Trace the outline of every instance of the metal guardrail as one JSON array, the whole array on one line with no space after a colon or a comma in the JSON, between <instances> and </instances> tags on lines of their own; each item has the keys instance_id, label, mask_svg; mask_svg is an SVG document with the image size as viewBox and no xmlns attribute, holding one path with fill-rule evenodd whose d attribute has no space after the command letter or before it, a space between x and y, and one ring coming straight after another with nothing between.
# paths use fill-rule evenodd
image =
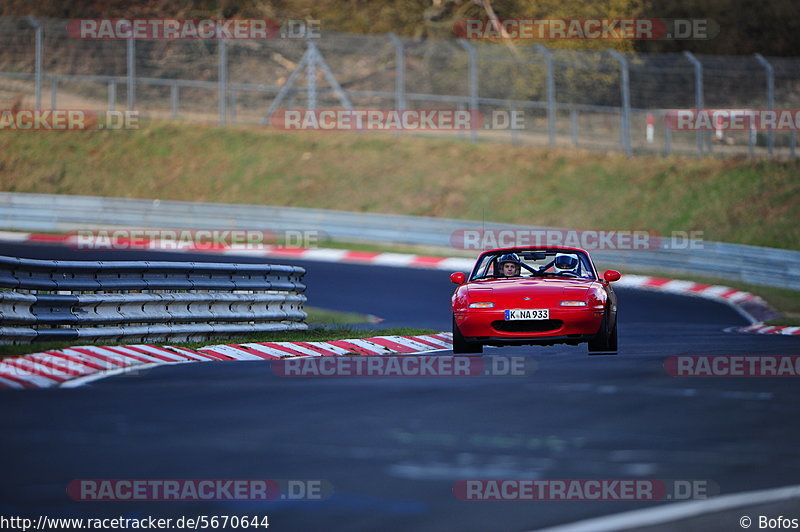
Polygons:
<instances>
[{"instance_id":1,"label":"metal guardrail","mask_svg":"<svg viewBox=\"0 0 800 532\"><path fill-rule=\"evenodd\" d=\"M279 232L288 231L317 231L337 241L404 244L454 249L451 240L454 231L500 229L523 230L554 228L494 223L466 220L386 214L362 213L306 208L221 204L100 197L14 193L0 193L0 228L24 231L65 232L81 229L143 228L176 229L241 229ZM800 290L800 251L703 241L701 249L675 249L675 242L665 237L656 249L629 250L605 249L590 250L596 262L626 268L657 269L666 272L697 274L745 282L757 285L785 287Z\"/></svg>"},{"instance_id":2,"label":"metal guardrail","mask_svg":"<svg viewBox=\"0 0 800 532\"><path fill-rule=\"evenodd\" d=\"M270 331L307 329L303 304L306 300L302 279L306 270L293 265L111 261L63 261L24 259L0 256L0 343L86 339L125 340L201 340L220 335L239 335Z\"/></svg>"}]
</instances>

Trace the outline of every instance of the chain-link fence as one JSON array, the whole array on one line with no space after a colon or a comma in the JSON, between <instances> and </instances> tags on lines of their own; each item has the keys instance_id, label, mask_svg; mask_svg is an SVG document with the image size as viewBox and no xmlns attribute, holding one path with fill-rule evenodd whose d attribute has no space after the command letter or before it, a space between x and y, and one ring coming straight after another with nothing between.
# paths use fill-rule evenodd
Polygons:
<instances>
[{"instance_id":1,"label":"chain-link fence","mask_svg":"<svg viewBox=\"0 0 800 532\"><path fill-rule=\"evenodd\" d=\"M280 108L455 109L478 111L485 117L514 111L522 117L522 129L487 127L455 133L464 137L534 145L571 146L636 153L682 153L795 157L797 131L679 131L670 129L663 118L668 109L800 109L800 58L728 57L685 54L646 54L549 49L542 46L458 40L415 39L390 35L354 35L323 32L319 39L220 40L86 40L73 38L64 19L0 18L0 108L33 108L134 109L151 118L205 121L227 124L269 124L270 114Z\"/></svg>"}]
</instances>

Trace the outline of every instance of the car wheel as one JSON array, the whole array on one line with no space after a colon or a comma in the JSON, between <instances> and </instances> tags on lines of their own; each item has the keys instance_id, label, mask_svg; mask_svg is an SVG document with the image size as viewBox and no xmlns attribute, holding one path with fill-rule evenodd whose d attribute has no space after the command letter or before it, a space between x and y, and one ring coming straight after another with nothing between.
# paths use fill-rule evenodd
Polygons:
<instances>
[{"instance_id":1,"label":"car wheel","mask_svg":"<svg viewBox=\"0 0 800 532\"><path fill-rule=\"evenodd\" d=\"M453 345L453 354L483 353L483 348L482 344L478 343L467 342L456 325L455 317L453 317L452 325Z\"/></svg>"},{"instance_id":2,"label":"car wheel","mask_svg":"<svg viewBox=\"0 0 800 532\"><path fill-rule=\"evenodd\" d=\"M615 322L613 329L609 332L607 325L607 316L604 316L598 333L588 343L588 347L589 355L616 355L618 350L617 335L617 323Z\"/></svg>"}]
</instances>

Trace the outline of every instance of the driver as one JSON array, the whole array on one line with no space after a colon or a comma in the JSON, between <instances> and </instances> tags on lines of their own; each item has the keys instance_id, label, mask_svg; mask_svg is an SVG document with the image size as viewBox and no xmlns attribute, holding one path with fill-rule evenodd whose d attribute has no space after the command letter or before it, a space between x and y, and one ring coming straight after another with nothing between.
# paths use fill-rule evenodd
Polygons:
<instances>
[{"instance_id":1,"label":"driver","mask_svg":"<svg viewBox=\"0 0 800 532\"><path fill-rule=\"evenodd\" d=\"M578 271L579 261L574 255L558 254L555 259L553 265L554 273L558 274L562 274L564 273L578 276Z\"/></svg>"},{"instance_id":2,"label":"driver","mask_svg":"<svg viewBox=\"0 0 800 532\"><path fill-rule=\"evenodd\" d=\"M497 259L498 271L498 277L518 277L521 273L521 265L519 256L514 253L501 256Z\"/></svg>"}]
</instances>

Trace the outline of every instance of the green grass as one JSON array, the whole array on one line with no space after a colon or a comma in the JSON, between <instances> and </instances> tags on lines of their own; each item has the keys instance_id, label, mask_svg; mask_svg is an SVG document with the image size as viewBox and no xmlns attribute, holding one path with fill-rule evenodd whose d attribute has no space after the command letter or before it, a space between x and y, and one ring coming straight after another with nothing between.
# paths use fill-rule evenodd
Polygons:
<instances>
[{"instance_id":1,"label":"green grass","mask_svg":"<svg viewBox=\"0 0 800 532\"><path fill-rule=\"evenodd\" d=\"M350 324L371 323L375 322L375 317L370 315L351 312L345 312L326 309L310 306L304 306L304 309L308 316L306 323L312 326L328 327L332 325Z\"/></svg>"},{"instance_id":2,"label":"green grass","mask_svg":"<svg viewBox=\"0 0 800 532\"><path fill-rule=\"evenodd\" d=\"M210 339L206 341L177 343L171 342L159 342L160 345L170 345L186 347L193 349L211 345L287 341L324 341L344 339L354 339L390 335L424 335L442 332L430 329L400 328L377 330L362 330L343 327L335 328L314 328L304 331L290 331L239 337ZM142 343L133 341L113 343L99 341L94 343L80 340L68 342L53 342L11 345L0 345L0 357L15 356L50 350L62 349L82 345L105 345L109 346Z\"/></svg>"},{"instance_id":3,"label":"green grass","mask_svg":"<svg viewBox=\"0 0 800 532\"><path fill-rule=\"evenodd\" d=\"M218 128L193 124L151 122L134 131L92 131L63 134L45 133L0 135L0 190L297 206L446 217L582 229L644 229L667 235L672 231L703 231L703 239L800 250L800 161L788 161L643 156L628 158L616 153L602 154L570 149L550 149L399 135L303 132L283 132L257 127ZM680 278L722 284L759 294L795 324L800 318L800 292L680 274ZM434 250L419 247L323 242L323 246L448 256L462 254L455 250ZM332 318L320 318L320 323L343 323Z\"/></svg>"},{"instance_id":4,"label":"green grass","mask_svg":"<svg viewBox=\"0 0 800 532\"><path fill-rule=\"evenodd\" d=\"M627 158L620 154L599 154L579 150L534 148L492 143L473 144L458 140L377 134L283 132L257 127L220 128L191 124L150 122L137 131L91 131L66 134L41 133L0 135L0 190L295 206L447 217L583 229L648 229L665 235L673 231L704 231L704 239L800 250L800 162L644 156Z\"/></svg>"},{"instance_id":5,"label":"green grass","mask_svg":"<svg viewBox=\"0 0 800 532\"><path fill-rule=\"evenodd\" d=\"M785 317L783 318L778 318L764 322L768 325L777 326L800 326L800 317Z\"/></svg>"}]
</instances>

